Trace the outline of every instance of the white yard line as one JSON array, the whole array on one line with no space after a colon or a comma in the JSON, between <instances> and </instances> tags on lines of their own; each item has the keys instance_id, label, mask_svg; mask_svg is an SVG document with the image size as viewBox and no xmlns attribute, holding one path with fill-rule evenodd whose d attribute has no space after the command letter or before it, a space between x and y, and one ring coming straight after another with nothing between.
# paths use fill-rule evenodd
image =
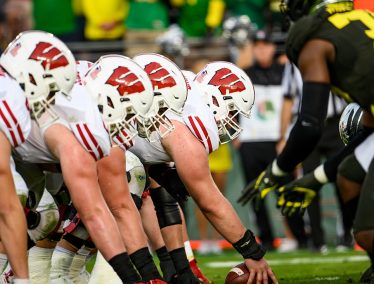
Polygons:
<instances>
[{"instance_id":1,"label":"white yard line","mask_svg":"<svg viewBox=\"0 0 374 284\"><path fill-rule=\"evenodd\" d=\"M267 260L268 264L272 266L282 265L299 264L313 264L334 263L357 262L361 262L369 260L367 256L364 255L360 256L341 256L331 257L327 256L319 257L292 258L274 260ZM210 262L203 265L213 268L222 268L226 267L230 268L240 263L240 261L217 261L213 262Z\"/></svg>"}]
</instances>

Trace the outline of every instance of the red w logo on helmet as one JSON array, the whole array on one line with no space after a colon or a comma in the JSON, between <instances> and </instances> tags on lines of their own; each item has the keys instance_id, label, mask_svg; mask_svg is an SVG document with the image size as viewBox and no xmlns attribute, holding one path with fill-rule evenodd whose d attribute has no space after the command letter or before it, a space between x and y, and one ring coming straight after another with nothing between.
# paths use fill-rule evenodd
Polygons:
<instances>
[{"instance_id":1,"label":"red w logo on helmet","mask_svg":"<svg viewBox=\"0 0 374 284\"><path fill-rule=\"evenodd\" d=\"M42 65L45 70L51 70L59 67L63 67L68 65L69 63L65 55L57 48L50 43L44 42L39 42L36 46L36 47L28 59L32 59L36 61L40 61Z\"/></svg>"},{"instance_id":2,"label":"red w logo on helmet","mask_svg":"<svg viewBox=\"0 0 374 284\"><path fill-rule=\"evenodd\" d=\"M152 63L147 64L144 69L149 76L152 82L153 87L156 88L156 87L159 89L168 88L172 87L176 85L176 83L174 79L171 75L169 71L162 67L159 63L155 62L150 62Z\"/></svg>"},{"instance_id":3,"label":"red w logo on helmet","mask_svg":"<svg viewBox=\"0 0 374 284\"><path fill-rule=\"evenodd\" d=\"M145 90L145 88L139 78L126 67L122 66L118 66L113 72L106 82L106 83L111 85L118 88L117 89L117 90L121 96L123 96L127 94L139 93Z\"/></svg>"},{"instance_id":4,"label":"red w logo on helmet","mask_svg":"<svg viewBox=\"0 0 374 284\"><path fill-rule=\"evenodd\" d=\"M240 92L246 89L243 83L236 74L233 74L230 69L226 68L222 68L222 69L216 71L216 72L209 82L209 84L216 86L219 86L219 91L220 89L221 94L225 95L227 92L231 93L236 92Z\"/></svg>"}]
</instances>

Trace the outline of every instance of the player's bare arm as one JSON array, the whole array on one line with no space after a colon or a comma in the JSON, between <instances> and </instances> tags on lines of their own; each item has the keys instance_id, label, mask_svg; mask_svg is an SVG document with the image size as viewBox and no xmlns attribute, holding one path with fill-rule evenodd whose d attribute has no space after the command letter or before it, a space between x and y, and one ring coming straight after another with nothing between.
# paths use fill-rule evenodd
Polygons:
<instances>
[{"instance_id":1,"label":"player's bare arm","mask_svg":"<svg viewBox=\"0 0 374 284\"><path fill-rule=\"evenodd\" d=\"M206 151L203 146L189 130L186 126L177 121L172 121L176 129L162 140L163 145L176 164L177 170L180 177L192 197L204 214L221 235L231 243L235 243L242 239L246 232L245 228L231 205L218 189L213 180L210 173ZM256 283L252 281L257 278L258 283L267 283L267 281L262 282L266 275L276 283L276 278L264 259L258 261L247 259L246 264L251 267L249 283Z\"/></svg>"},{"instance_id":2,"label":"player's bare arm","mask_svg":"<svg viewBox=\"0 0 374 284\"><path fill-rule=\"evenodd\" d=\"M91 237L98 248L106 259L110 259L118 253L118 248L122 248L122 251L126 251L117 227L102 194L98 183L96 162L82 147L76 139L71 131L62 125L56 124L48 128L45 133L45 140L52 153L60 160L63 175L74 205L78 211ZM116 232L116 234L109 234L106 232ZM60 137L64 137L63 142Z\"/></svg>"},{"instance_id":3,"label":"player's bare arm","mask_svg":"<svg viewBox=\"0 0 374 284\"><path fill-rule=\"evenodd\" d=\"M335 56L335 51L333 46L331 43L324 40L315 39L307 42L301 51L299 58L298 65L303 78L303 82L311 82L330 83L330 77L328 67L328 63L333 61Z\"/></svg>"},{"instance_id":4,"label":"player's bare arm","mask_svg":"<svg viewBox=\"0 0 374 284\"><path fill-rule=\"evenodd\" d=\"M10 166L11 145L2 131L0 131L0 183L1 187L0 212L1 240L3 243L16 277L20 279L28 279L27 253L27 242L26 221L22 206L17 196Z\"/></svg>"},{"instance_id":5,"label":"player's bare arm","mask_svg":"<svg viewBox=\"0 0 374 284\"><path fill-rule=\"evenodd\" d=\"M147 246L147 242L144 231L142 227L139 213L131 197L127 181L123 173L126 171L125 166L125 155L122 149L118 147L112 147L109 156L106 157L97 162L99 182L102 192L107 203L116 220L127 249L130 254L141 248Z\"/></svg>"}]
</instances>

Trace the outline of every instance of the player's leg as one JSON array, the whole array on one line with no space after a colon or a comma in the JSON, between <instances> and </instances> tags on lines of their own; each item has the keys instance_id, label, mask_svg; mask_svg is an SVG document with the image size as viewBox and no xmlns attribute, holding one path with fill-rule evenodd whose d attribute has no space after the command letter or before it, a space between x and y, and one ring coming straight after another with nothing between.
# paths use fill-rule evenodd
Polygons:
<instances>
[{"instance_id":1,"label":"player's leg","mask_svg":"<svg viewBox=\"0 0 374 284\"><path fill-rule=\"evenodd\" d=\"M87 240L83 246L78 250L74 257L70 267L69 278L76 284L85 284L89 282L91 275L86 268L87 264L97 252L97 250L91 240ZM111 268L115 276L119 279L116 273ZM111 266L107 264L109 267Z\"/></svg>"},{"instance_id":2,"label":"player's leg","mask_svg":"<svg viewBox=\"0 0 374 284\"><path fill-rule=\"evenodd\" d=\"M368 216L372 216L373 214L374 194L373 190L374 184L374 162L371 162L366 176L363 182L360 195L357 211L354 223L354 235L355 239L360 246L367 252L370 258L371 262L371 269L374 273L374 223L373 218L368 218ZM371 280L374 280L374 275L373 275Z\"/></svg>"},{"instance_id":3,"label":"player's leg","mask_svg":"<svg viewBox=\"0 0 374 284\"><path fill-rule=\"evenodd\" d=\"M198 265L194 254L191 246L187 230L184 214L181 208L179 206L181 216L182 218L182 229L184 244L186 255L190 265L190 267L193 273L202 283L206 284L210 284L211 282L204 274Z\"/></svg>"},{"instance_id":4,"label":"player's leg","mask_svg":"<svg viewBox=\"0 0 374 284\"><path fill-rule=\"evenodd\" d=\"M345 158L339 166L337 183L339 187L343 201L350 209L351 217L354 218L354 223L353 227L356 241L366 250L371 260L371 265L361 277L361 281L369 282L374 272L373 268L374 258L373 250L374 230L374 224L370 223L371 218L366 217L370 215L373 198L372 190L368 187L373 186L373 160L369 166L368 161L364 159L370 157L370 153L372 153L373 147L369 140L365 140L359 147L365 147L367 151L352 154Z\"/></svg>"},{"instance_id":5,"label":"player's leg","mask_svg":"<svg viewBox=\"0 0 374 284\"><path fill-rule=\"evenodd\" d=\"M125 164L125 155L119 147L112 147L110 155L104 158L98 162L98 173L99 181L103 195L117 223L128 252L132 262L138 270L144 281L162 278L158 270L148 249L146 236L142 227L140 215L131 196L127 181L124 177L126 171Z\"/></svg>"},{"instance_id":6,"label":"player's leg","mask_svg":"<svg viewBox=\"0 0 374 284\"><path fill-rule=\"evenodd\" d=\"M159 259L160 263L160 267L163 274L165 281L169 283L176 274L176 271L172 260L165 245L160 229L153 202L150 196L144 196L142 200L142 206L140 212L144 229L149 241L151 247L156 253Z\"/></svg>"},{"instance_id":7,"label":"player's leg","mask_svg":"<svg viewBox=\"0 0 374 284\"><path fill-rule=\"evenodd\" d=\"M0 130L0 183L1 187L0 210L0 237L4 245L6 253L7 254L15 275L15 278L22 279L28 279L27 250L27 243L26 220L22 206L17 196L10 166L10 161L11 147L5 135Z\"/></svg>"},{"instance_id":8,"label":"player's leg","mask_svg":"<svg viewBox=\"0 0 374 284\"><path fill-rule=\"evenodd\" d=\"M152 200L154 204L159 225L166 247L172 259L177 272L179 281L185 281L191 283L200 283L193 273L190 267L184 247L182 224L182 220L177 202L168 192L165 188L161 186L155 181L151 179L150 191ZM153 171L150 176L154 177L155 172Z\"/></svg>"},{"instance_id":9,"label":"player's leg","mask_svg":"<svg viewBox=\"0 0 374 284\"><path fill-rule=\"evenodd\" d=\"M29 261L30 277L34 283L48 283L50 279L49 274L50 276L51 262L52 256L54 249L56 245L56 241L51 241L47 239L41 240L36 242L35 246L29 249L29 255L28 257Z\"/></svg>"},{"instance_id":10,"label":"player's leg","mask_svg":"<svg viewBox=\"0 0 374 284\"><path fill-rule=\"evenodd\" d=\"M130 261L114 218L109 209L102 195L97 176L97 167L96 163L90 155L84 150L71 132L62 125L56 124L48 128L45 133L45 140L52 153L60 160L64 180L69 190L71 198L95 244L112 266L116 272L124 282L134 282L138 280L137 276L126 269L131 266ZM63 141L60 137L64 137Z\"/></svg>"},{"instance_id":11,"label":"player's leg","mask_svg":"<svg viewBox=\"0 0 374 284\"><path fill-rule=\"evenodd\" d=\"M37 221L33 223L33 226L29 225L28 233L31 240L36 244L29 251L29 261L30 277L35 281L41 283L45 283L49 281L49 276L50 272L52 255L57 241L49 237L55 236L55 233L58 229L60 217L58 207L50 193L45 189L42 197L36 210L30 211L37 213Z\"/></svg>"}]
</instances>

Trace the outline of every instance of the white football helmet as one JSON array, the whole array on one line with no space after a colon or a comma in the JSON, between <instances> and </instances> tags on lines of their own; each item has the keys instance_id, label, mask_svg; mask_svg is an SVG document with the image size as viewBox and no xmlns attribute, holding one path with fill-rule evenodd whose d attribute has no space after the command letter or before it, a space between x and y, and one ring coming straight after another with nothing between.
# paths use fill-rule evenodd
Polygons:
<instances>
[{"instance_id":1,"label":"white football helmet","mask_svg":"<svg viewBox=\"0 0 374 284\"><path fill-rule=\"evenodd\" d=\"M154 137L149 135L155 130L161 138L164 137L174 129L174 127L170 120L166 117L165 113L169 109L179 115L182 113L185 102L187 98L187 83L179 67L169 59L159 54L151 53L147 54L141 54L134 57L133 60L139 64L145 70L152 82L154 94L153 104L149 113L146 133L148 134L147 138L151 141Z\"/></svg>"},{"instance_id":2,"label":"white football helmet","mask_svg":"<svg viewBox=\"0 0 374 284\"><path fill-rule=\"evenodd\" d=\"M247 74L237 66L229 62L219 61L208 63L196 76L194 81L203 93L208 104L214 113L219 132L220 142L225 144L237 137L242 130L237 120L239 113L248 118L250 117L251 109L254 103L255 93L253 85Z\"/></svg>"},{"instance_id":3,"label":"white football helmet","mask_svg":"<svg viewBox=\"0 0 374 284\"><path fill-rule=\"evenodd\" d=\"M126 151L126 168L127 178L129 186L129 189L131 193L136 195L139 197L141 197L146 187L147 179L147 175L144 167L140 160L136 155L129 151Z\"/></svg>"},{"instance_id":4,"label":"white football helmet","mask_svg":"<svg viewBox=\"0 0 374 284\"><path fill-rule=\"evenodd\" d=\"M112 141L119 146L127 149L132 146L132 139L138 134L137 127L139 123L143 123L152 104L153 98L153 93L152 84L144 70L139 65L129 58L121 55L105 55L95 62L86 75L84 80L87 88L98 104L100 110Z\"/></svg>"},{"instance_id":5,"label":"white football helmet","mask_svg":"<svg viewBox=\"0 0 374 284\"><path fill-rule=\"evenodd\" d=\"M53 120L59 118L51 105L54 105L54 94L58 91L67 96L72 88L76 79L76 65L74 57L70 50L63 42L53 35L49 33L41 31L27 31L19 34L8 46L0 58L0 63L9 74L14 77L24 90L26 97L27 97L32 117L38 121L43 113L48 113Z\"/></svg>"},{"instance_id":6,"label":"white football helmet","mask_svg":"<svg viewBox=\"0 0 374 284\"><path fill-rule=\"evenodd\" d=\"M339 131L340 137L343 143L346 145L351 141L362 128L362 121L361 121L363 113L363 109L356 103L349 103L345 108L342 114L341 115L339 123Z\"/></svg>"}]
</instances>

